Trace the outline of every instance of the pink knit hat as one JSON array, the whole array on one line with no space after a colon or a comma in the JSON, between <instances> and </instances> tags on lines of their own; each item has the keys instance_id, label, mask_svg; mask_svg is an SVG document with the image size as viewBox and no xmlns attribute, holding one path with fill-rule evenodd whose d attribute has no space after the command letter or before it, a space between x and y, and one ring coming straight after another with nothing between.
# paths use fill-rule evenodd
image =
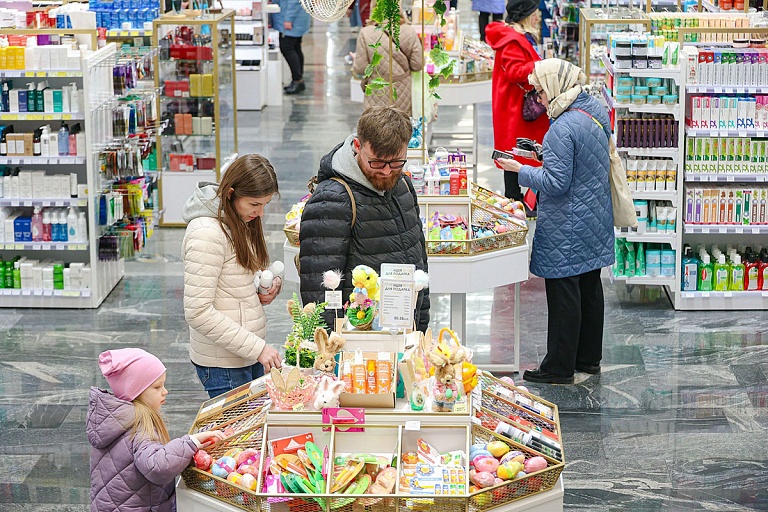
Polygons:
<instances>
[{"instance_id":1,"label":"pink knit hat","mask_svg":"<svg viewBox=\"0 0 768 512\"><path fill-rule=\"evenodd\" d=\"M115 350L108 350L99 355L99 365L102 372L115 395L122 400L132 401L157 380L167 370L162 362L155 356L141 349L135 348L127 348Z\"/></svg>"}]
</instances>

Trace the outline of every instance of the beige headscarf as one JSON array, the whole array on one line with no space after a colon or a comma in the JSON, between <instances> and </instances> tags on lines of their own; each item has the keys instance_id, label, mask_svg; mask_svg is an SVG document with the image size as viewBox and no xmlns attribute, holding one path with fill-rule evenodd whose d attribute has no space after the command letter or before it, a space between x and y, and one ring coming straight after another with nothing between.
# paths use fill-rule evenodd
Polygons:
<instances>
[{"instance_id":1,"label":"beige headscarf","mask_svg":"<svg viewBox=\"0 0 768 512\"><path fill-rule=\"evenodd\" d=\"M547 112L550 119L555 119L565 111L582 92L587 80L585 75L580 68L566 61L554 58L550 58L536 62L534 70L528 77L529 83L535 87L544 91L549 99L549 106Z\"/></svg>"}]
</instances>

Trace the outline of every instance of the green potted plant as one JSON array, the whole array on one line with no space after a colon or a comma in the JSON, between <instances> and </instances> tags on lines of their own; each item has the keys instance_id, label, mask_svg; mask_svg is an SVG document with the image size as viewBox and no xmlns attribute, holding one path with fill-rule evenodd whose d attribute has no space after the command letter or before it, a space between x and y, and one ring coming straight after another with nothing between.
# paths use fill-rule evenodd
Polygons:
<instances>
[{"instance_id":1,"label":"green potted plant","mask_svg":"<svg viewBox=\"0 0 768 512\"><path fill-rule=\"evenodd\" d=\"M295 292L292 299L288 301L287 309L294 323L284 345L285 351L284 364L288 366L294 366L299 368L312 370L317 352L317 347L314 341L314 333L317 327L328 328L322 316L328 303L314 304L310 303L303 307Z\"/></svg>"}]
</instances>

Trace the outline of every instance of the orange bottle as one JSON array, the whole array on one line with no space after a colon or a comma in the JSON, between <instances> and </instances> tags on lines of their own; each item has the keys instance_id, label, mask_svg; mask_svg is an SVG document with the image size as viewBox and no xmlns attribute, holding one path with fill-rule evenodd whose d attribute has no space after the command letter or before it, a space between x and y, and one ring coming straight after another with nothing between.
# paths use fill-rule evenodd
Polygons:
<instances>
[{"instance_id":1,"label":"orange bottle","mask_svg":"<svg viewBox=\"0 0 768 512\"><path fill-rule=\"evenodd\" d=\"M366 360L366 394L377 394L377 374L376 361L372 359Z\"/></svg>"},{"instance_id":2,"label":"orange bottle","mask_svg":"<svg viewBox=\"0 0 768 512\"><path fill-rule=\"evenodd\" d=\"M353 393L353 382L351 365L349 359L344 362L342 373L342 380L345 386L344 391L348 393Z\"/></svg>"},{"instance_id":3,"label":"orange bottle","mask_svg":"<svg viewBox=\"0 0 768 512\"><path fill-rule=\"evenodd\" d=\"M361 352L359 349L355 354L354 362L352 366L353 393L358 394L366 394L366 370Z\"/></svg>"}]
</instances>

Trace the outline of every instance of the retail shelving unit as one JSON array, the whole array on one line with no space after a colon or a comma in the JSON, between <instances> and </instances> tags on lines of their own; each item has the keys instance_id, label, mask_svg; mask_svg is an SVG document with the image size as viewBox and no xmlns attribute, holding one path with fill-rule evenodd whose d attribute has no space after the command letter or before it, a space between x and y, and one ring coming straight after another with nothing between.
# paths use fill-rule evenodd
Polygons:
<instances>
[{"instance_id":1,"label":"retail shelving unit","mask_svg":"<svg viewBox=\"0 0 768 512\"><path fill-rule=\"evenodd\" d=\"M649 31L651 27L651 21L644 12L638 9L625 9L618 11L614 8L605 9L601 8L580 8L579 13L579 44L578 49L580 66L589 80L598 74L592 72L592 66L591 45L594 27L599 25L614 26L642 26Z\"/></svg>"},{"instance_id":2,"label":"retail shelving unit","mask_svg":"<svg viewBox=\"0 0 768 512\"><path fill-rule=\"evenodd\" d=\"M42 198L2 199L2 206L21 207L77 207L86 209L88 236L86 242L32 242L0 244L2 257L19 254L35 259L48 259L67 263L80 262L90 265L91 271L90 287L82 289L20 289L6 288L0 290L0 307L73 308L97 308L124 275L124 260L103 261L99 259L99 227L97 221L98 195L96 191L100 180L97 159L91 150L94 139L95 112L107 96L111 96L112 69L105 70L100 63L114 58L115 48L113 44L83 57L81 71L36 71L4 71L3 75L22 81L46 76L54 87L74 81L84 93L86 114L3 114L4 118L31 130L49 121L77 119L84 119L87 157L58 156L54 157L2 157L1 163L9 165L20 165L24 169L43 169L48 173L77 174L79 183L86 183L88 192L87 197L65 199L57 198Z\"/></svg>"},{"instance_id":3,"label":"retail shelving unit","mask_svg":"<svg viewBox=\"0 0 768 512\"><path fill-rule=\"evenodd\" d=\"M193 193L196 182L204 180L217 182L227 167L237 156L237 115L234 44L235 22L233 10L224 10L220 13L200 16L186 10L178 15L167 13L154 21L153 42L160 49L155 61L156 86L161 89L160 111L162 120L167 122L169 126L158 139L157 153L158 165L164 170L160 187L161 204L164 211L161 226L184 226L181 213L184 202ZM199 131L194 128L198 123L201 127Z\"/></svg>"}]
</instances>

